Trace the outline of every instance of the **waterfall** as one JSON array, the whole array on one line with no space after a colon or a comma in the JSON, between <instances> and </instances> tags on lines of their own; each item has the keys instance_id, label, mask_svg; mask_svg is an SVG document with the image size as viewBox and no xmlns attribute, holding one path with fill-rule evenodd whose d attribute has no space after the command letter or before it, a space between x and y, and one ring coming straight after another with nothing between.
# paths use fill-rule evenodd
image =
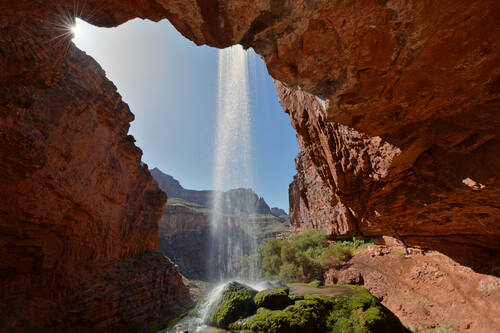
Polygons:
<instances>
[{"instance_id":1,"label":"waterfall","mask_svg":"<svg viewBox=\"0 0 500 333\"><path fill-rule=\"evenodd\" d=\"M210 255L207 263L211 281L219 282L199 303L197 317L189 317L172 328L169 332L177 332L176 328L192 330L197 332L207 328L210 314L222 295L224 289L231 279L244 283L251 283L258 291L268 287L264 284L257 284L257 267L252 266L244 280L240 275L240 261L243 256L253 253L257 246L255 227L255 215L260 200L253 190L252 155L250 108L249 66L255 76L255 61L254 54L248 54L240 45L219 50L218 65L218 84L217 129L215 143L213 184L214 194L211 201L210 232Z\"/></svg>"},{"instance_id":2,"label":"waterfall","mask_svg":"<svg viewBox=\"0 0 500 333\"><path fill-rule=\"evenodd\" d=\"M218 65L218 93L217 130L215 142L215 148L213 182L214 194L212 201L211 232L211 258L208 263L212 279L220 281L238 277L239 265L241 257L252 252L256 246L253 217L255 213L255 204L251 189L253 187L252 166L252 150L250 122L250 98L248 60L248 53L239 45L219 50ZM243 195L243 200L234 200L234 192L223 192L236 187L243 187L249 190L239 189L239 193Z\"/></svg>"}]
</instances>

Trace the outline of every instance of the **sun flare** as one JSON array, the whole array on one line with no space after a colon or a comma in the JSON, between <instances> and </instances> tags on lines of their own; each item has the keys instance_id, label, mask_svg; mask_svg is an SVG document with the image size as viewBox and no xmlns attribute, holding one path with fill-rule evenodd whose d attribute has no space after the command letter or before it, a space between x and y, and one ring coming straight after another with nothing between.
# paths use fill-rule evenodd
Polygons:
<instances>
[{"instance_id":1,"label":"sun flare","mask_svg":"<svg viewBox=\"0 0 500 333\"><path fill-rule=\"evenodd\" d=\"M71 33L75 36L73 37L75 37L81 32L79 28L77 23L73 24L70 28Z\"/></svg>"}]
</instances>

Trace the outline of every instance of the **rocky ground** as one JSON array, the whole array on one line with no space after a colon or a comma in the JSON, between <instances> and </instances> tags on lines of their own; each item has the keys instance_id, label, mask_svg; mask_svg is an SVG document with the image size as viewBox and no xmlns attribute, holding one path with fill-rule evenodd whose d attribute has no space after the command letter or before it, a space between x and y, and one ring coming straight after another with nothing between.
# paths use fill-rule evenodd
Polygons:
<instances>
[{"instance_id":1,"label":"rocky ground","mask_svg":"<svg viewBox=\"0 0 500 333\"><path fill-rule=\"evenodd\" d=\"M500 279L492 276L476 273L471 269L461 265L450 258L436 251L423 251L413 248L408 248L409 254L405 255L403 246L389 239L386 246L372 245L356 254L342 270L328 272L325 276L325 284L346 284L351 283L363 285L406 324L410 324L412 328L450 326L466 332L500 332Z\"/></svg>"}]
</instances>

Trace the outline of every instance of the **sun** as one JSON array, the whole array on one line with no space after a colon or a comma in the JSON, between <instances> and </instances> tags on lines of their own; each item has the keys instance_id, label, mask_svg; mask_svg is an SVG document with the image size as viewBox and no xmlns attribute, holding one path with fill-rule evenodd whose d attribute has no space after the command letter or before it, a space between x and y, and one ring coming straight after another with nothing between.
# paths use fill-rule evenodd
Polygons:
<instances>
[{"instance_id":1,"label":"sun","mask_svg":"<svg viewBox=\"0 0 500 333\"><path fill-rule=\"evenodd\" d=\"M74 37L78 36L81 32L77 23L75 22L72 26L71 24L70 30Z\"/></svg>"}]
</instances>

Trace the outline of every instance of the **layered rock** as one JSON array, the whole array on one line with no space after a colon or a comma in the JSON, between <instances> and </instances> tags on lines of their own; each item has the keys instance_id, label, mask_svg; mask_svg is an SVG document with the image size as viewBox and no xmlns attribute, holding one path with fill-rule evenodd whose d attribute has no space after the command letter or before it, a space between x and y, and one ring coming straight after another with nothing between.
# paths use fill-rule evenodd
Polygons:
<instances>
[{"instance_id":1,"label":"layered rock","mask_svg":"<svg viewBox=\"0 0 500 333\"><path fill-rule=\"evenodd\" d=\"M374 237L389 235L398 238L408 244L436 249L477 270L497 275L499 264L498 258L499 238L496 199L498 190L494 183L481 187L470 182L456 182L452 170L446 174L433 163L422 162L434 153L426 153L415 162L408 162L409 155L416 152L402 150L378 137L371 137L347 126L326 121L327 116L324 107L319 99L302 91L294 91L277 83L281 103L290 116L298 135L299 153L296 159L297 174L289 187L291 227L293 232L301 232L310 228L322 230L335 237L344 237L356 235ZM472 150L468 167L474 168L480 160ZM470 224L470 219L482 222ZM435 147L443 154L447 154L441 148ZM401 164L408 164L404 169ZM459 166L466 168L466 164Z\"/></svg>"},{"instance_id":2,"label":"layered rock","mask_svg":"<svg viewBox=\"0 0 500 333\"><path fill-rule=\"evenodd\" d=\"M282 209L277 207L273 207L272 209L271 207L271 214L277 217L278 217L283 220L289 220L289 217L287 213Z\"/></svg>"},{"instance_id":3,"label":"layered rock","mask_svg":"<svg viewBox=\"0 0 500 333\"><path fill-rule=\"evenodd\" d=\"M71 300L71 309L69 318L63 325L78 332L85 331L90 327L96 331L140 331L147 327L152 326L161 318L171 318L179 314L189 306L188 291L184 284L176 266L172 261L159 252L149 252L133 258L116 260L111 268L100 277L97 282L86 282L82 292L75 295Z\"/></svg>"},{"instance_id":4,"label":"layered rock","mask_svg":"<svg viewBox=\"0 0 500 333\"><path fill-rule=\"evenodd\" d=\"M210 231L209 227L210 215L208 211L202 209L202 207L190 206L187 202L186 205L167 204L163 209L163 214L159 224L159 247L160 251L173 260L179 267L180 272L189 279L206 280L209 274L209 251Z\"/></svg>"}]
</instances>

